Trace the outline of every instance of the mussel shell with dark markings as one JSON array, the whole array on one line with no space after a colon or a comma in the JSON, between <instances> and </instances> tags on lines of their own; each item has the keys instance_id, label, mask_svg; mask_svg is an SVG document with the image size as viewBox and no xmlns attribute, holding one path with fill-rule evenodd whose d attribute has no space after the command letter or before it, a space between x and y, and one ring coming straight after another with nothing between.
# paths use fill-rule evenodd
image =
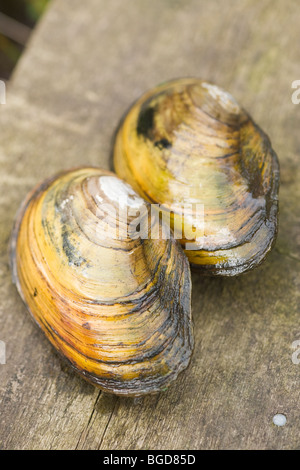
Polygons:
<instances>
[{"instance_id":1,"label":"mussel shell with dark markings","mask_svg":"<svg viewBox=\"0 0 300 470\"><path fill-rule=\"evenodd\" d=\"M139 194L150 202L161 205L162 210L170 214L175 234L179 238L192 265L205 274L222 275L237 275L260 264L272 247L276 238L277 228L279 173L278 159L267 136L230 94L212 84L193 78L186 78L165 83L149 91L134 103L119 126L114 145L114 167L117 174L132 185ZM193 207L187 211L188 217L183 220L176 206L189 204ZM190 235L194 226L199 229L197 239L185 236L185 231ZM198 217L195 210L196 205L203 207L203 220Z\"/></svg>"},{"instance_id":2,"label":"mussel shell with dark markings","mask_svg":"<svg viewBox=\"0 0 300 470\"><path fill-rule=\"evenodd\" d=\"M11 259L14 281L32 316L55 347L82 376L105 391L119 395L138 396L166 389L188 365L193 347L193 339L191 313L191 284L189 263L178 242L173 238L162 240L146 239L147 232L134 239L130 235L129 225L134 219L132 213L128 219L118 210L120 199L126 211L133 211L150 206L138 196L129 185L112 173L97 168L81 168L62 173L38 186L29 196L21 208L15 224L11 242ZM140 229L148 232L147 223ZM117 220L117 232L114 224Z\"/></svg>"}]
</instances>

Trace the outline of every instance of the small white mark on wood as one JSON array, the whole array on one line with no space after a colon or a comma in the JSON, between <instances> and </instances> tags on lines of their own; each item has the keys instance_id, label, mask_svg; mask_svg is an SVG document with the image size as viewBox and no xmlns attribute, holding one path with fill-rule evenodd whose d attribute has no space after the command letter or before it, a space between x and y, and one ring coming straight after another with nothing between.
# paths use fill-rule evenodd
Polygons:
<instances>
[{"instance_id":1,"label":"small white mark on wood","mask_svg":"<svg viewBox=\"0 0 300 470\"><path fill-rule=\"evenodd\" d=\"M273 423L277 426L283 426L285 425L287 420L285 415L283 414L278 413L273 416Z\"/></svg>"}]
</instances>

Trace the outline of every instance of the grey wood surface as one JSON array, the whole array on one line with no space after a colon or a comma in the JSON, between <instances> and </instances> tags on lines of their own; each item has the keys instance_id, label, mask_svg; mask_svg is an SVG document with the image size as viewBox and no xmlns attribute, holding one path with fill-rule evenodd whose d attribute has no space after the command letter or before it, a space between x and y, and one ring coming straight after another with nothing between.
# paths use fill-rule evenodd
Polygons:
<instances>
[{"instance_id":1,"label":"grey wood surface","mask_svg":"<svg viewBox=\"0 0 300 470\"><path fill-rule=\"evenodd\" d=\"M300 220L299 199L300 106L291 102L291 82L300 78L300 54L299 3L291 0L110 0L53 0L34 33L8 87L7 104L0 107L0 339L6 343L6 364L0 364L0 449L294 449L300 447L299 426L300 364L292 362L292 354L298 359L293 342L300 340L299 303ZM210 80L231 92L269 135L281 163L280 222L277 244L263 265L253 272L234 279L212 279L193 274L193 308L195 348L190 366L166 393L137 400L114 397L101 392L78 377L64 364L38 328L33 324L11 281L7 250L12 223L19 204L34 184L62 169L85 164L108 168L112 136L119 119L131 102L147 89L163 81L180 76L194 76ZM282 427L274 426L272 419L275 413L285 413L288 423Z\"/></svg>"}]
</instances>

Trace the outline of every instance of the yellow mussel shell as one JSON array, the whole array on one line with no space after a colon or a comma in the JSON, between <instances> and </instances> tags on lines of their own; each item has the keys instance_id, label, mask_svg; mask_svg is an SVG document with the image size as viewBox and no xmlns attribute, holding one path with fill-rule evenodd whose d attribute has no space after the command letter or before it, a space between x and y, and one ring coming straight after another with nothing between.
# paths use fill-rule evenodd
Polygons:
<instances>
[{"instance_id":1,"label":"yellow mussel shell","mask_svg":"<svg viewBox=\"0 0 300 470\"><path fill-rule=\"evenodd\" d=\"M193 343L191 312L191 284L189 263L179 243L172 237L161 240L148 238L149 225L140 223L142 233L131 237L133 213L150 206L138 196L129 185L110 172L94 168L81 168L62 173L46 181L33 190L21 208L15 224L11 242L11 258L14 281L32 316L55 347L82 376L105 391L119 395L138 396L163 390L187 367L192 353ZM154 226L158 221L149 218L146 211L146 219Z\"/></svg>"},{"instance_id":2,"label":"yellow mussel shell","mask_svg":"<svg viewBox=\"0 0 300 470\"><path fill-rule=\"evenodd\" d=\"M249 115L235 100L231 95L213 84L194 78L186 78L165 83L149 91L134 103L120 124L116 135L113 154L115 171L121 178L130 183L141 196L153 204L159 204L162 213L169 214L176 238L180 239L191 264L202 272L215 275L235 275L246 271L260 264L273 245L277 231L279 172L278 160L267 136L254 122Z\"/></svg>"}]
</instances>

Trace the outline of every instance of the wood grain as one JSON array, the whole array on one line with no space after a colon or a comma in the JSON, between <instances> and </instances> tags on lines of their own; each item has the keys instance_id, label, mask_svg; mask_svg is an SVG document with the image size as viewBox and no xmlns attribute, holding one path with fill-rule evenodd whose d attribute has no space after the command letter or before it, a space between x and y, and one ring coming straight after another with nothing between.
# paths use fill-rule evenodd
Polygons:
<instances>
[{"instance_id":1,"label":"wood grain","mask_svg":"<svg viewBox=\"0 0 300 470\"><path fill-rule=\"evenodd\" d=\"M299 310L299 195L299 127L300 107L291 103L291 82L299 78L299 48L298 3L291 0L224 0L201 1L197 0L132 1L78 0L53 1L37 28L8 88L7 105L0 105L0 221L0 339L6 343L6 365L0 365L1 449L299 449L299 364L292 363L293 342L300 339ZM194 273L192 302L196 345L190 367L166 393L136 400L115 397L101 393L78 377L64 364L30 318L11 281L7 250L12 225L18 206L32 186L58 171L79 165L98 165L109 169L112 137L120 117L145 90L159 83L180 76L196 76L215 83L232 93L267 133L280 160L281 172L279 233L275 248L264 264L255 271L233 279L209 279ZM272 417L277 412L286 414L287 424L283 427L273 426Z\"/></svg>"}]
</instances>

